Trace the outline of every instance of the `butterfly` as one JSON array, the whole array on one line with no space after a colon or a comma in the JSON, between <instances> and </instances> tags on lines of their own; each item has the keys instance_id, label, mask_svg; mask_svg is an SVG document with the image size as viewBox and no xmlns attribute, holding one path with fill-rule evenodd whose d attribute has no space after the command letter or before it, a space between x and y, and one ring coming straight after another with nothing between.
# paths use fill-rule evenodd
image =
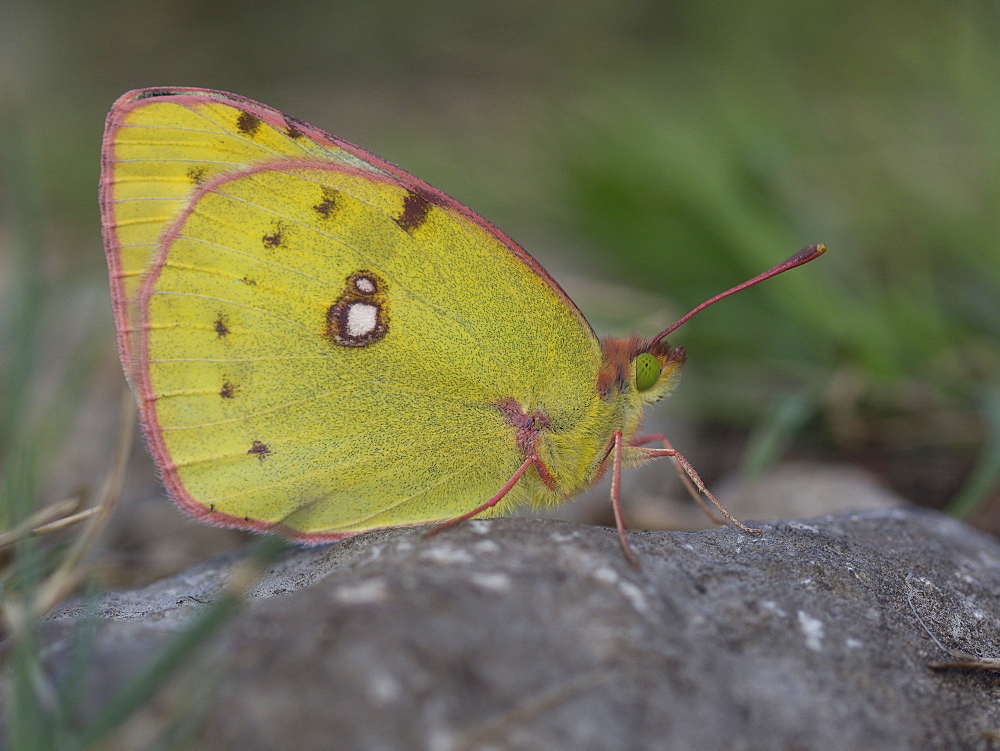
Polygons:
<instances>
[{"instance_id":1,"label":"butterfly","mask_svg":"<svg viewBox=\"0 0 1000 751\"><path fill-rule=\"evenodd\" d=\"M119 354L139 408L145 438L170 496L182 510L205 523L258 531L278 531L297 541L320 543L379 528L434 523L446 526L468 518L501 514L518 505L557 505L596 483L610 469L612 502L622 549L633 562L618 498L621 470L660 457L671 457L696 498L704 495L731 522L749 532L713 496L687 461L660 435L640 435L641 412L670 393L685 361L685 351L667 344L666 336L698 311L727 295L818 257L826 247L811 245L770 270L707 301L655 337L599 338L559 284L519 245L474 212L412 175L361 148L250 99L219 91L173 87L131 91L118 100L108 116L103 144L100 201Z\"/></svg>"}]
</instances>

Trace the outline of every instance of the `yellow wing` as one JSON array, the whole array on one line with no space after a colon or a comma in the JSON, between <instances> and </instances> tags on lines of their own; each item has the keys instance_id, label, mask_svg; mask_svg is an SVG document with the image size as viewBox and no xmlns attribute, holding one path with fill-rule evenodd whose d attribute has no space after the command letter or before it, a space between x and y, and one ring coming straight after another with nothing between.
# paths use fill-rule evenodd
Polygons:
<instances>
[{"instance_id":1,"label":"yellow wing","mask_svg":"<svg viewBox=\"0 0 1000 751\"><path fill-rule=\"evenodd\" d=\"M256 102L225 92L188 88L138 90L127 93L116 102L107 119L102 156L101 202L112 295L121 352L126 365L131 347L131 326L128 308L157 249L157 243L169 223L186 205L194 189L219 175L277 158L311 157L384 176L403 172L370 156L350 144Z\"/></svg>"},{"instance_id":2,"label":"yellow wing","mask_svg":"<svg viewBox=\"0 0 1000 751\"><path fill-rule=\"evenodd\" d=\"M171 494L183 509L210 522L259 530L280 522L293 537L315 540L332 539L367 529L448 519L470 510L494 494L521 464L525 455L502 405L515 401L527 413L543 409L560 456L548 460L558 486L575 487L592 476L607 434L594 384L601 362L600 345L575 305L528 254L473 212L405 172L345 142L254 102L218 92L173 89L133 93L121 98L109 117L103 164L102 203L121 355L138 395L146 436ZM527 500L541 485L535 475L509 495L510 504ZM595 448L574 438L582 423L597 435Z\"/></svg>"}]
</instances>

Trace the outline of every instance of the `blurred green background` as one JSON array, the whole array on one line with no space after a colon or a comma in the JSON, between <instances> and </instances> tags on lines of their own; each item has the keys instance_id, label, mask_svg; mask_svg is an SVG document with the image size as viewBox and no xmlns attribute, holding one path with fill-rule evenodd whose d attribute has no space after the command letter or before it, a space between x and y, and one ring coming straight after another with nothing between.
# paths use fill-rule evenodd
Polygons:
<instances>
[{"instance_id":1,"label":"blurred green background","mask_svg":"<svg viewBox=\"0 0 1000 751\"><path fill-rule=\"evenodd\" d=\"M253 97L370 149L465 202L516 238L560 280L601 333L654 333L702 300L818 241L830 246L825 258L712 307L670 338L689 351L689 369L664 409L695 424L718 468L760 472L783 457L809 457L864 465L916 503L959 511L987 530L1000 531L997 473L1000 466L1000 231L1000 5L991 2L777 3L580 0L409 3L288 1L279 3L5 0L0 7L0 456L10 499L46 502L98 485L113 450L121 375L115 351L96 201L102 119L116 98L130 88L170 85L213 87ZM141 476L153 483L147 459L136 451Z\"/></svg>"}]
</instances>

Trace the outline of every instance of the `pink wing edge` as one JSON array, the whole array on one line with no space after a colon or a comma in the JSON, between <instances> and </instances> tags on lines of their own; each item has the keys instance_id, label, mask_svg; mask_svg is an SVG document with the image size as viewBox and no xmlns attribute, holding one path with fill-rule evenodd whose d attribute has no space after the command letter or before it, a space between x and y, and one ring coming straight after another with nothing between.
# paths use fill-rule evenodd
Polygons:
<instances>
[{"instance_id":1,"label":"pink wing edge","mask_svg":"<svg viewBox=\"0 0 1000 751\"><path fill-rule=\"evenodd\" d=\"M145 328L140 332L137 352L132 352L130 302L125 296L114 210L112 170L115 159L113 145L125 115L149 101L162 102L165 98L177 104L204 103L206 98L217 99L252 115L278 130L296 129L318 143L346 150L390 177L354 170L338 165L322 165L314 161L286 162L283 167L327 168L372 179L381 179L418 194L431 204L447 208L482 227L548 284L593 334L593 330L580 310L560 286L537 261L507 235L466 206L402 169L351 143L251 99L213 89L177 87L156 87L129 91L116 101L107 117L102 149L100 197L103 230L120 359L136 393L144 436L163 483L175 504L187 515L205 524L260 533L276 532L298 543L316 545L335 541L373 530L420 525L406 524L377 526L348 532L303 532L289 528L281 523L249 519L209 509L186 491L163 439L155 408L156 401L146 369L136 366L147 359L148 332ZM158 248L135 297L140 309L144 309L170 245L200 197L222 183L273 167L265 163L249 169L219 175L198 188L183 211L165 230L157 242Z\"/></svg>"}]
</instances>

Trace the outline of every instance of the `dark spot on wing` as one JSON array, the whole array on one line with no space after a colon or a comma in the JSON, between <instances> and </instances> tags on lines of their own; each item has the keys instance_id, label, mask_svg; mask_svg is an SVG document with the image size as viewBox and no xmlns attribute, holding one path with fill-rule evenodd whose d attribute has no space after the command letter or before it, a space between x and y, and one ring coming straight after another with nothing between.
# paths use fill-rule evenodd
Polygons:
<instances>
[{"instance_id":1,"label":"dark spot on wing","mask_svg":"<svg viewBox=\"0 0 1000 751\"><path fill-rule=\"evenodd\" d=\"M389 324L388 302L385 282L371 271L358 271L346 278L343 291L336 301L327 308L325 338L336 345L351 347L365 347L381 340L386 336Z\"/></svg>"},{"instance_id":2,"label":"dark spot on wing","mask_svg":"<svg viewBox=\"0 0 1000 751\"><path fill-rule=\"evenodd\" d=\"M304 123L296 118L286 115L285 118L286 126L285 131L286 135L293 139L297 140L304 137L304 133L300 126L304 126Z\"/></svg>"},{"instance_id":3,"label":"dark spot on wing","mask_svg":"<svg viewBox=\"0 0 1000 751\"><path fill-rule=\"evenodd\" d=\"M279 225L275 225L272 234L264 234L262 237L262 241L266 247L273 249L283 245L285 241L285 234L283 228Z\"/></svg>"},{"instance_id":4,"label":"dark spot on wing","mask_svg":"<svg viewBox=\"0 0 1000 751\"><path fill-rule=\"evenodd\" d=\"M321 201L313 207L319 216L324 220L329 219L334 215L337 209L338 192L334 189L329 187L323 187Z\"/></svg>"},{"instance_id":5,"label":"dark spot on wing","mask_svg":"<svg viewBox=\"0 0 1000 751\"><path fill-rule=\"evenodd\" d=\"M221 398L226 399L230 399L234 397L239 388L239 384L234 384L228 380L223 382L223 383L219 393Z\"/></svg>"},{"instance_id":6,"label":"dark spot on wing","mask_svg":"<svg viewBox=\"0 0 1000 751\"><path fill-rule=\"evenodd\" d=\"M258 440L254 440L250 449L245 453L256 455L261 462L272 453L270 447Z\"/></svg>"},{"instance_id":7,"label":"dark spot on wing","mask_svg":"<svg viewBox=\"0 0 1000 751\"><path fill-rule=\"evenodd\" d=\"M421 226L426 220L431 204L422 194L410 190L403 202L403 207L399 216L395 220L399 227L409 233L411 233Z\"/></svg>"},{"instance_id":8,"label":"dark spot on wing","mask_svg":"<svg viewBox=\"0 0 1000 751\"><path fill-rule=\"evenodd\" d=\"M247 136L251 137L255 136L260 127L262 122L259 118L252 114L247 112L241 112L237 122L237 127L240 132Z\"/></svg>"},{"instance_id":9,"label":"dark spot on wing","mask_svg":"<svg viewBox=\"0 0 1000 751\"><path fill-rule=\"evenodd\" d=\"M227 316L219 314L214 323L214 329L216 332L219 339L226 336L230 333Z\"/></svg>"},{"instance_id":10,"label":"dark spot on wing","mask_svg":"<svg viewBox=\"0 0 1000 751\"><path fill-rule=\"evenodd\" d=\"M205 181L207 174L207 167L203 165L201 166L192 167L187 170L188 179L194 184L199 185Z\"/></svg>"}]
</instances>

